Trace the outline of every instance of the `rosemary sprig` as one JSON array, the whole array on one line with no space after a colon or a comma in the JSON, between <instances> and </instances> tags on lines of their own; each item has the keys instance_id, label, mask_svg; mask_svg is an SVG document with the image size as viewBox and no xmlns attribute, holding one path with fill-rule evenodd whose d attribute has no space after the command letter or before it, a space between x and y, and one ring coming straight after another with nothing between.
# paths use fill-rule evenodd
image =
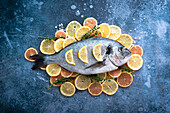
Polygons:
<instances>
[{"instance_id":1,"label":"rosemary sprig","mask_svg":"<svg viewBox=\"0 0 170 113\"><path fill-rule=\"evenodd\" d=\"M96 36L96 35L101 34L101 33L97 31L100 27L93 26L95 27L93 28L86 33L82 36L82 39L85 39Z\"/></svg>"},{"instance_id":2,"label":"rosemary sprig","mask_svg":"<svg viewBox=\"0 0 170 113\"><path fill-rule=\"evenodd\" d=\"M122 66L118 68L121 69L122 71L133 72L131 73L136 72L134 70L130 69L125 66Z\"/></svg>"},{"instance_id":3,"label":"rosemary sprig","mask_svg":"<svg viewBox=\"0 0 170 113\"><path fill-rule=\"evenodd\" d=\"M47 39L52 40L50 39L56 40L60 38L65 38L63 37L45 37L40 36L37 38L45 39Z\"/></svg>"}]
</instances>

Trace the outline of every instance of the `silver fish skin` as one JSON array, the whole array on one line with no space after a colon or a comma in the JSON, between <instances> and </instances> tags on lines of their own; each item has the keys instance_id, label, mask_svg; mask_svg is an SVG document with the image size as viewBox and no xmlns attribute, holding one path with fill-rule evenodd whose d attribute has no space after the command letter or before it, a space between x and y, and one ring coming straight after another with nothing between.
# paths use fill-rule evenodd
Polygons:
<instances>
[{"instance_id":1,"label":"silver fish skin","mask_svg":"<svg viewBox=\"0 0 170 113\"><path fill-rule=\"evenodd\" d=\"M87 39L83 40L73 43L60 51L60 52L55 54L55 55L40 57L36 59L40 59L42 60L40 61L37 60L37 65L35 64L32 69L38 68L36 67L39 66L38 63L42 65L41 66L50 64L55 63L67 70L72 72L76 72L85 75L89 75L94 74L103 73L118 69L118 67L124 64L129 60L131 56L131 52L118 42L113 40L101 37L94 37ZM101 44L101 53L103 60L102 62L97 61L94 57L92 51L94 46L98 44ZM78 57L78 53L81 48L85 46L87 46L88 64L85 63L81 61ZM75 65L72 65L66 62L65 57L65 53L72 49L73 51L73 56L75 63Z\"/></svg>"}]
</instances>

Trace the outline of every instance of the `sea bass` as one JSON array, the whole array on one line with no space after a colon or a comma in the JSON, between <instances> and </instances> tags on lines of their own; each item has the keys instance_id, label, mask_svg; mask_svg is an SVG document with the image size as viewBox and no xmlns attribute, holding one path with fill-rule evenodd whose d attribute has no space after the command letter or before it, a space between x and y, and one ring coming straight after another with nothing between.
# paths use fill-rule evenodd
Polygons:
<instances>
[{"instance_id":1,"label":"sea bass","mask_svg":"<svg viewBox=\"0 0 170 113\"><path fill-rule=\"evenodd\" d=\"M129 60L131 56L131 52L121 44L119 42L109 39L101 37L94 37L87 39L83 40L73 43L54 55L47 56L37 55L31 57L37 60L32 68L33 70L46 65L54 63L58 64L58 65L67 70L72 72L76 72L81 74L88 75L102 73L108 72L114 70L115 70L120 66L124 64ZM88 60L88 64L83 62L79 59L78 54L79 51L83 46L87 46L87 52ZM103 60L101 61L97 61L93 55L92 51L94 46L98 44L101 44L101 55ZM73 51L73 56L75 64L76 65L72 65L68 63L65 59L65 53L72 49Z\"/></svg>"}]
</instances>

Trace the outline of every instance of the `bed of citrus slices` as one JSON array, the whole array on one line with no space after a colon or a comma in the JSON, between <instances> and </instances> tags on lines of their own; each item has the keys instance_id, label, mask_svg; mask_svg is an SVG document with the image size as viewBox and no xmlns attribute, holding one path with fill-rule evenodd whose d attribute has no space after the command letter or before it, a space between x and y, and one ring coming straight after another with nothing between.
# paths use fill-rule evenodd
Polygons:
<instances>
[{"instance_id":1,"label":"bed of citrus slices","mask_svg":"<svg viewBox=\"0 0 170 113\"><path fill-rule=\"evenodd\" d=\"M101 23L99 26L96 19L92 17L88 17L90 18L85 19L82 26L79 22L75 21L71 21L67 26L65 30L66 31L60 30L56 31L55 36L56 37L63 37L56 40L50 39L52 40L46 39L42 40L41 44L40 45L40 49L41 53L51 55L62 50L64 48L77 41L78 41L82 40L82 36L95 27L95 26L100 27L97 31L101 33L95 36L100 36L114 40L118 41L119 42L131 51L132 55L132 56L129 61L125 64L119 69L109 72L96 75L96 78L99 80L97 82L92 79L92 77L84 75L81 75L77 73L73 72L71 72L62 68L58 65L56 64L52 64L45 66L41 67L42 70L46 70L47 73L50 77L50 83L54 86L60 86L60 91L62 95L67 96L69 97L74 95L76 91L76 89L81 90L88 90L91 95L96 96L100 95L103 92L108 95L112 95L115 94L118 89L119 85L121 87L128 87L132 84L133 80L132 72L139 70L142 67L143 63L142 54L143 56L143 48L138 45L132 45L133 41L132 37L130 35L126 34L122 34L121 28L115 25L110 25L106 23ZM78 56L82 62L87 63L88 63L87 54L87 50L86 45L79 50ZM30 58L30 56L38 54L37 50L31 47L32 48L30 48L26 50L24 55L25 59L29 61L34 62L35 60ZM101 54L100 56L101 50L101 44L99 44L94 47L92 52L97 61L102 61ZM76 65L74 61L73 55L73 51L72 49L68 51L67 51L65 55L65 58L68 63L72 65ZM60 82L55 83L58 79ZM61 82L63 80L66 82Z\"/></svg>"}]
</instances>

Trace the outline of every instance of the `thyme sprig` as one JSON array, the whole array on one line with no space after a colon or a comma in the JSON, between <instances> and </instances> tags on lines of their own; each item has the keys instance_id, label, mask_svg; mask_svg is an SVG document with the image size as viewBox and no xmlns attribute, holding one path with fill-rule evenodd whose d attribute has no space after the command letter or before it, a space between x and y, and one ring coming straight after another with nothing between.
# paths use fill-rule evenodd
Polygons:
<instances>
[{"instance_id":1,"label":"thyme sprig","mask_svg":"<svg viewBox=\"0 0 170 113\"><path fill-rule=\"evenodd\" d=\"M82 39L85 39L96 36L96 35L101 34L101 33L96 30L100 29L100 27L98 27L94 26L94 27L82 36Z\"/></svg>"},{"instance_id":2,"label":"thyme sprig","mask_svg":"<svg viewBox=\"0 0 170 113\"><path fill-rule=\"evenodd\" d=\"M92 75L88 76L95 84L103 81L112 81L109 79L103 79L97 76L90 76Z\"/></svg>"},{"instance_id":3,"label":"thyme sprig","mask_svg":"<svg viewBox=\"0 0 170 113\"><path fill-rule=\"evenodd\" d=\"M134 70L130 69L125 66L122 66L118 68L121 69L122 71L133 72L131 73L136 72Z\"/></svg>"},{"instance_id":4,"label":"thyme sprig","mask_svg":"<svg viewBox=\"0 0 170 113\"><path fill-rule=\"evenodd\" d=\"M66 38L64 37L46 37L40 36L37 38L46 39L53 40L51 39L56 40L60 38Z\"/></svg>"}]
</instances>

